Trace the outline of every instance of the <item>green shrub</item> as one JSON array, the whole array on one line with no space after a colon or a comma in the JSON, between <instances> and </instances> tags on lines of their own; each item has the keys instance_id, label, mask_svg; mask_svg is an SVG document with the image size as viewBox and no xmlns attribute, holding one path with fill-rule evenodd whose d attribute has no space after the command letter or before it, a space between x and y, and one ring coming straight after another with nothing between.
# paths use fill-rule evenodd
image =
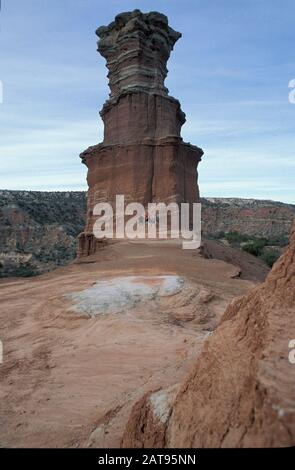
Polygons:
<instances>
[{"instance_id":1,"label":"green shrub","mask_svg":"<svg viewBox=\"0 0 295 470\"><path fill-rule=\"evenodd\" d=\"M284 235L278 235L276 236L270 237L268 241L268 245L272 246L276 246L283 247L287 246L289 242L288 237Z\"/></svg>"},{"instance_id":2,"label":"green shrub","mask_svg":"<svg viewBox=\"0 0 295 470\"><path fill-rule=\"evenodd\" d=\"M35 276L39 273L38 272L35 266L34 266L29 262L25 262L27 263L23 263L19 266L13 271L12 275L18 277L30 277Z\"/></svg>"},{"instance_id":3,"label":"green shrub","mask_svg":"<svg viewBox=\"0 0 295 470\"><path fill-rule=\"evenodd\" d=\"M256 238L258 239L254 239L243 245L242 249L247 252L255 256L261 256L263 252L263 248L265 247L267 243L267 239L263 238Z\"/></svg>"},{"instance_id":4,"label":"green shrub","mask_svg":"<svg viewBox=\"0 0 295 470\"><path fill-rule=\"evenodd\" d=\"M280 252L278 250L274 249L268 249L268 250L262 253L261 257L266 263L269 267L272 267L273 265L277 260L280 256Z\"/></svg>"},{"instance_id":5,"label":"green shrub","mask_svg":"<svg viewBox=\"0 0 295 470\"><path fill-rule=\"evenodd\" d=\"M224 238L228 241L230 245L235 245L235 246L239 245L243 242L247 242L251 238L249 235L238 233L240 232L235 231L231 231L226 233L225 232Z\"/></svg>"}]
</instances>

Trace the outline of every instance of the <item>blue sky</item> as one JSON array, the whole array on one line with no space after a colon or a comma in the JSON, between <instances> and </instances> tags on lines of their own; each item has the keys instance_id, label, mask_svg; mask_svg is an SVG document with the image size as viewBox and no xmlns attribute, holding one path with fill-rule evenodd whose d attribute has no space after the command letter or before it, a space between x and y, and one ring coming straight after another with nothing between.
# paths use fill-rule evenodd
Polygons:
<instances>
[{"instance_id":1,"label":"blue sky","mask_svg":"<svg viewBox=\"0 0 295 470\"><path fill-rule=\"evenodd\" d=\"M171 26L184 34L175 47L168 64L169 73L166 83L172 96L178 98L187 117L182 133L183 139L204 148L205 154L199 168L199 182L202 196L242 197L278 200L295 203L294 177L295 163L295 105L289 102L289 81L295 77L295 26L295 4L294 0L113 0L2 0L0 40L1 44L0 77L3 83L3 102L0 106L0 189L58 190L86 190L86 167L80 163L79 153L102 140L102 123L98 113L108 95L105 62L96 51L95 28L111 21L117 13L140 8L143 12L157 10L167 15Z\"/></svg>"}]
</instances>

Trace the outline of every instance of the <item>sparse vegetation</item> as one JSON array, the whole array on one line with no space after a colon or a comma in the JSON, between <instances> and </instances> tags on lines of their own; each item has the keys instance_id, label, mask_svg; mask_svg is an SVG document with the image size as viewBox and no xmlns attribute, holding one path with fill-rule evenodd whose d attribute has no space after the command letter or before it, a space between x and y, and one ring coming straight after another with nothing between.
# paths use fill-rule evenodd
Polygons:
<instances>
[{"instance_id":1,"label":"sparse vegetation","mask_svg":"<svg viewBox=\"0 0 295 470\"><path fill-rule=\"evenodd\" d=\"M263 252L264 247L268 245L268 242L266 238L255 238L251 240L250 240L246 243L242 244L242 249L247 252L255 256L261 256Z\"/></svg>"},{"instance_id":2,"label":"sparse vegetation","mask_svg":"<svg viewBox=\"0 0 295 470\"><path fill-rule=\"evenodd\" d=\"M240 245L240 244L249 240L249 236L247 235L242 234L236 231L231 231L227 233L225 233L224 238L228 241L230 245L234 245L235 246Z\"/></svg>"},{"instance_id":3,"label":"sparse vegetation","mask_svg":"<svg viewBox=\"0 0 295 470\"><path fill-rule=\"evenodd\" d=\"M243 234L235 231L224 232L222 231L210 236L210 238L221 241L225 241L231 246L242 250L262 259L270 268L281 255L281 248L285 247L288 243L288 238L282 235L274 236L269 238L263 237L255 237L247 234Z\"/></svg>"},{"instance_id":4,"label":"sparse vegetation","mask_svg":"<svg viewBox=\"0 0 295 470\"><path fill-rule=\"evenodd\" d=\"M30 277L35 276L40 273L39 272L38 269L34 265L29 262L23 264L21 264L15 268L15 270L13 274L13 276L18 277Z\"/></svg>"},{"instance_id":5,"label":"sparse vegetation","mask_svg":"<svg viewBox=\"0 0 295 470\"><path fill-rule=\"evenodd\" d=\"M271 249L263 252L261 256L261 257L266 263L270 267L272 267L275 262L277 261L280 256L280 252L276 249L272 249L274 248Z\"/></svg>"},{"instance_id":6,"label":"sparse vegetation","mask_svg":"<svg viewBox=\"0 0 295 470\"><path fill-rule=\"evenodd\" d=\"M15 276L26 277L36 275L72 261L76 255L76 240L79 233L84 230L86 210L86 192L56 192L0 191L0 229L2 237L0 243L0 254L2 263L0 267L0 277Z\"/></svg>"}]
</instances>

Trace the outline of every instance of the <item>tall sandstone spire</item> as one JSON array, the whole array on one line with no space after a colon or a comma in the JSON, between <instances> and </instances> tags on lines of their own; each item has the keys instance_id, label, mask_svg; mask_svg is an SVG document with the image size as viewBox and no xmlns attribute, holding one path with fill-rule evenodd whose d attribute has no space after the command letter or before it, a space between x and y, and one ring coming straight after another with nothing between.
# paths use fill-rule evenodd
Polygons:
<instances>
[{"instance_id":1,"label":"tall sandstone spire","mask_svg":"<svg viewBox=\"0 0 295 470\"><path fill-rule=\"evenodd\" d=\"M199 148L183 142L180 133L185 120L179 101L169 95L164 83L168 71L166 65L174 45L182 35L169 27L167 17L157 12L144 14L137 10L117 15L114 22L97 29L98 43L98 51L106 60L108 71L110 94L100 113L104 123L104 139L102 143L89 148L81 154L82 161L88 168L87 182L89 187L86 230L79 237L78 257L95 253L98 245L92 233L94 221L93 208L98 202L109 202L114 205L116 195L124 194L126 203L139 202L146 206L149 202L190 202L198 202L197 167L204 152Z\"/></svg>"}]
</instances>

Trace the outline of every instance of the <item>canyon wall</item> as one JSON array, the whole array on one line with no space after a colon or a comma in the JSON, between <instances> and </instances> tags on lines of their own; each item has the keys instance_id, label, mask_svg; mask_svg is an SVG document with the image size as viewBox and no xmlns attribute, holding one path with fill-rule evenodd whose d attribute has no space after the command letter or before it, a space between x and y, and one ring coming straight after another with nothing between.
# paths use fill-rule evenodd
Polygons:
<instances>
[{"instance_id":1,"label":"canyon wall","mask_svg":"<svg viewBox=\"0 0 295 470\"><path fill-rule=\"evenodd\" d=\"M0 190L0 277L15 276L33 276L53 269L59 266L70 263L76 256L77 237L85 225L86 199L86 192L51 192L29 191L16 191Z\"/></svg>"},{"instance_id":2,"label":"canyon wall","mask_svg":"<svg viewBox=\"0 0 295 470\"><path fill-rule=\"evenodd\" d=\"M57 266L73 261L76 255L76 238L86 224L87 198L86 192L56 192L18 191L0 190L0 277L34 275L53 269ZM263 237L282 238L283 242L287 238L295 213L295 206L272 201L214 198L214 202L210 199L202 199L202 225L203 237L212 236L221 232L229 232L236 231L240 234L256 237ZM227 254L229 248L225 246Z\"/></svg>"},{"instance_id":3,"label":"canyon wall","mask_svg":"<svg viewBox=\"0 0 295 470\"><path fill-rule=\"evenodd\" d=\"M202 231L204 236L216 235L221 232L227 233L235 231L243 235L271 238L280 238L278 237L288 238L295 216L295 205L268 200L247 199L237 198L202 198Z\"/></svg>"}]
</instances>

